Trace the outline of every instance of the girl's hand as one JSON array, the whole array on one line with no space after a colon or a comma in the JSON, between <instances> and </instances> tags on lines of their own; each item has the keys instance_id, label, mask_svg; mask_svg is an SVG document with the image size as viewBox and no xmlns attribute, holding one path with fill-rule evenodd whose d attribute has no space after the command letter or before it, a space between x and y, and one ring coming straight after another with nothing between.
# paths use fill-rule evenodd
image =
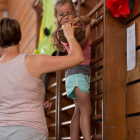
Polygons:
<instances>
[{"instance_id":1,"label":"girl's hand","mask_svg":"<svg viewBox=\"0 0 140 140\"><path fill-rule=\"evenodd\" d=\"M46 101L44 103L44 108L50 109L52 105L52 102Z\"/></svg>"},{"instance_id":2,"label":"girl's hand","mask_svg":"<svg viewBox=\"0 0 140 140\"><path fill-rule=\"evenodd\" d=\"M97 20L96 19L92 19L90 22L91 29L94 28L94 24Z\"/></svg>"},{"instance_id":3,"label":"girl's hand","mask_svg":"<svg viewBox=\"0 0 140 140\"><path fill-rule=\"evenodd\" d=\"M74 36L74 29L71 25L70 23L67 23L62 26L63 28L64 34L67 39L73 38Z\"/></svg>"},{"instance_id":4,"label":"girl's hand","mask_svg":"<svg viewBox=\"0 0 140 140\"><path fill-rule=\"evenodd\" d=\"M77 23L79 22L79 18L77 17L68 22L66 23L69 23L73 26Z\"/></svg>"}]
</instances>

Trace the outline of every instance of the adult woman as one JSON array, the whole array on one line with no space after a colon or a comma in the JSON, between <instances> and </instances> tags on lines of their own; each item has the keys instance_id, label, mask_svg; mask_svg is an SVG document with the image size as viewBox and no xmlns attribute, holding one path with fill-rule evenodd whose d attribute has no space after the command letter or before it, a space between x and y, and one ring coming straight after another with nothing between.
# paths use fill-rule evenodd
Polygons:
<instances>
[{"instance_id":1,"label":"adult woman","mask_svg":"<svg viewBox=\"0 0 140 140\"><path fill-rule=\"evenodd\" d=\"M41 79L40 79L42 74L45 73L56 71L76 66L83 62L84 60L81 49L78 43L74 37L74 30L69 23L65 24L63 30L64 28L64 33L70 45L70 55L66 56L62 56L54 57L56 56L38 55L34 55L20 54L19 51L20 45L19 47L19 42L21 39L21 32L19 23L14 19L4 18L0 20L0 47L2 50L2 56L0 59L0 135L3 140L7 139L14 140L42 140L46 140L48 136L48 132L44 112L43 106L44 102L45 89Z\"/></svg>"}]
</instances>

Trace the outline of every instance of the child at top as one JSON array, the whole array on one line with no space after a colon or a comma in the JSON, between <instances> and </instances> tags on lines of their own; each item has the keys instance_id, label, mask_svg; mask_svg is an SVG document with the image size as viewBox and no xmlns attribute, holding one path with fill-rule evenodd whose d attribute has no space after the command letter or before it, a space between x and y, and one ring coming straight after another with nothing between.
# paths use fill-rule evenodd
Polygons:
<instances>
[{"instance_id":1,"label":"child at top","mask_svg":"<svg viewBox=\"0 0 140 140\"><path fill-rule=\"evenodd\" d=\"M90 79L91 69L90 65L91 47L91 40L89 37L91 26L94 22L95 20L90 21L90 18L87 16L81 16L85 25L85 29L86 31L84 40L80 42L79 43L82 49L82 51L84 58L84 62L77 66L69 69L66 69L65 73L66 81L66 89L67 95L69 98L73 98L75 105L75 111L72 118L71 123L71 140L79 140L79 135L80 129L85 140L91 140L90 120L91 116L91 109L90 90ZM57 0L54 6L54 9L56 21L56 29L52 34L52 43L57 49L58 50L64 50L64 46L67 51L69 56L70 51L69 46L71 44L61 42L59 41L57 33L57 29L59 29L60 23L59 25L60 19L62 25L66 24L67 23L71 23L71 25L74 25L80 21L80 20L77 16L76 19L74 15L68 15L65 14L77 14L73 4L71 0ZM66 16L61 20L64 15L66 15Z\"/></svg>"}]
</instances>

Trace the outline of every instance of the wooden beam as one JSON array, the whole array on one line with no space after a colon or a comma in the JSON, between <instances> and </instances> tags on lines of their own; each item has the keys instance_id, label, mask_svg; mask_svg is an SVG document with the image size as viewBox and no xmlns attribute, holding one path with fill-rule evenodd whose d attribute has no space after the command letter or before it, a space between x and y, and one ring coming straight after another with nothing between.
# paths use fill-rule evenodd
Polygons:
<instances>
[{"instance_id":1,"label":"wooden beam","mask_svg":"<svg viewBox=\"0 0 140 140\"><path fill-rule=\"evenodd\" d=\"M56 97L55 108L56 106L55 120L56 125L55 130L55 136L57 140L61 139L60 138L60 133L61 119L61 114L60 116L61 109L61 82L62 84L61 79L61 71L57 71L56 74L56 79L57 83L56 90ZM58 56L58 51L57 54Z\"/></svg>"},{"instance_id":2,"label":"wooden beam","mask_svg":"<svg viewBox=\"0 0 140 140\"><path fill-rule=\"evenodd\" d=\"M103 82L104 82L103 87L104 88L103 93L103 139L106 140L125 140L126 138L126 83L125 85L126 79L126 21L123 17L117 18L114 17L111 12L109 8L104 4L104 62L103 67L104 67L103 71L104 75Z\"/></svg>"}]
</instances>

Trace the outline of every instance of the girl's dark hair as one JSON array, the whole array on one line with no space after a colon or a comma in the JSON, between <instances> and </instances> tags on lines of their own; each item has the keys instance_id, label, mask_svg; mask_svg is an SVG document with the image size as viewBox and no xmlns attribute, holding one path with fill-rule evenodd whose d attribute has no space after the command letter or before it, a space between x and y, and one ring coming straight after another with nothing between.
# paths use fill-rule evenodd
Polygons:
<instances>
[{"instance_id":1,"label":"girl's dark hair","mask_svg":"<svg viewBox=\"0 0 140 140\"><path fill-rule=\"evenodd\" d=\"M54 32L53 32L51 36L51 40L53 47L57 49L59 51L64 51L65 49L61 42L60 41L57 36L57 32L59 28L60 29L61 26L57 20L56 23L56 28ZM55 4L54 5L54 14L57 15L57 7L61 5L65 5L63 4L68 3L72 6L73 12L75 9L75 7L72 1L73 0L57 0Z\"/></svg>"},{"instance_id":2,"label":"girl's dark hair","mask_svg":"<svg viewBox=\"0 0 140 140\"><path fill-rule=\"evenodd\" d=\"M0 47L2 48L6 48L14 45L18 45L19 42L21 38L21 32L20 25L18 21L14 19L5 18L1 18L0 21Z\"/></svg>"}]
</instances>

